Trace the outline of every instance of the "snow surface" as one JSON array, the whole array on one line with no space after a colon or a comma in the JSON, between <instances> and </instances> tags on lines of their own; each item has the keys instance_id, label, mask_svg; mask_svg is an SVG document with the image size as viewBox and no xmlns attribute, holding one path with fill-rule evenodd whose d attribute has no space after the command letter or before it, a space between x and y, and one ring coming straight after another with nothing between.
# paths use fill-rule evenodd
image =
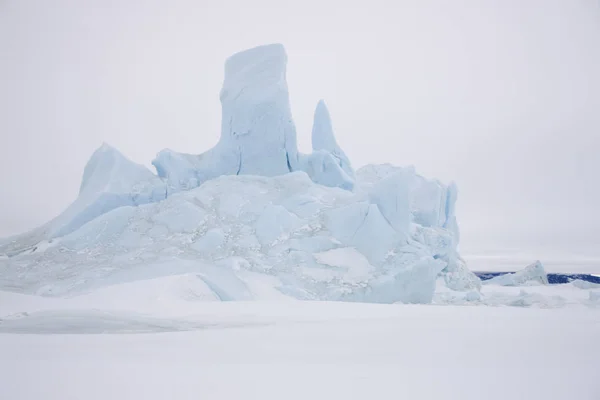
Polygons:
<instances>
[{"instance_id":1,"label":"snow surface","mask_svg":"<svg viewBox=\"0 0 600 400\"><path fill-rule=\"evenodd\" d=\"M596 369L600 348L596 345L600 332L600 314L596 306L568 302L564 309L540 310L521 302L520 307L484 307L385 305L301 301L235 302L204 301L205 287L192 275L181 275L118 285L68 299L49 298L0 292L0 374L3 378L0 393L1 399L94 399L123 398L232 399L237 398L282 399L381 398L442 399L595 399L600 389ZM542 286L536 287L561 296L592 293L569 285ZM506 291L519 288L485 286L484 290Z\"/></svg>"}]
</instances>

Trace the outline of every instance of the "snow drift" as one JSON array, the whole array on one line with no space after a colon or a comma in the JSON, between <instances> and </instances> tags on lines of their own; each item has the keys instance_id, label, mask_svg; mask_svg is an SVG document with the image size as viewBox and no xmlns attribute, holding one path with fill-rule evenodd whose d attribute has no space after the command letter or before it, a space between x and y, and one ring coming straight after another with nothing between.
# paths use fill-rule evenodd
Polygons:
<instances>
[{"instance_id":1,"label":"snow drift","mask_svg":"<svg viewBox=\"0 0 600 400\"><path fill-rule=\"evenodd\" d=\"M158 175L128 160L107 144L96 151L85 169L79 197L63 214L34 231L0 243L0 288L46 295L63 295L117 283L180 273L194 273L210 293L206 296L222 300L243 300L257 298L263 292L303 299L382 302L428 303L432 300L437 278L442 275L447 286L453 290L478 291L481 281L469 271L457 252L459 233L455 213L456 187L420 177L414 169L372 164L356 171L336 141L330 116L323 100L317 104L312 132L313 154L298 153L286 79L287 56L282 45L267 45L239 53L226 60L224 85L221 92L222 128L218 145L199 156L162 150L153 162Z\"/></svg>"}]
</instances>

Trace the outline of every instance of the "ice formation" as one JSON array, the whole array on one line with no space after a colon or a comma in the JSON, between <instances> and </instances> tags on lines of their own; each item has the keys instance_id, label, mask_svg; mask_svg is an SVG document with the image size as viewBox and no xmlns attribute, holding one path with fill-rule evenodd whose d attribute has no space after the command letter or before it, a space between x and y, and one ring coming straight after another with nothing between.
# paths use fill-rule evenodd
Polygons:
<instances>
[{"instance_id":1,"label":"ice formation","mask_svg":"<svg viewBox=\"0 0 600 400\"><path fill-rule=\"evenodd\" d=\"M334 133L330 115L324 100L320 100L318 103L315 111L311 138L313 151L323 150L331 154L348 177L352 179L354 178L354 172L348 158L337 142Z\"/></svg>"},{"instance_id":2,"label":"ice formation","mask_svg":"<svg viewBox=\"0 0 600 400\"><path fill-rule=\"evenodd\" d=\"M323 102L319 103L315 116L315 127L313 131L313 153L308 155L299 154L297 147L296 130L291 114L286 77L287 56L282 45L276 44L257 47L234 55L225 62L225 77L220 96L222 107L221 137L215 147L200 155L181 154L167 149L160 152L153 162L159 176L166 179L170 191L189 190L210 179L223 175L249 175L274 176L296 171L306 171L315 182L328 186L339 187L351 190L353 186L353 172L345 155L335 141L328 113Z\"/></svg>"},{"instance_id":3,"label":"ice formation","mask_svg":"<svg viewBox=\"0 0 600 400\"><path fill-rule=\"evenodd\" d=\"M299 154L286 81L287 56L282 45L266 45L239 53L226 60L224 84L221 92L222 116L221 138L215 147L200 155L185 154L163 149L153 162L159 176L132 162L106 144L96 151L85 169L79 197L64 213L35 231L13 238L0 246L0 287L48 295L59 295L132 280L181 273L194 273L219 300L243 300L256 298L261 291L302 299L383 302L427 303L432 300L437 278L442 276L450 289L477 293L481 281L469 271L457 252L459 234L454 211L457 194L456 187L420 177L413 168L400 168L389 165L369 165L355 172L336 140L328 110L322 100L317 105L312 133L313 153Z\"/></svg>"},{"instance_id":4,"label":"ice formation","mask_svg":"<svg viewBox=\"0 0 600 400\"><path fill-rule=\"evenodd\" d=\"M166 196L165 186L163 182L144 166L136 164L127 159L118 151L107 144L103 144L100 148L95 151L85 168L78 198L62 216L65 220L54 226L52 236L63 236L76 230L96 217L121 206L134 206L164 200ZM69 218L65 218L68 214Z\"/></svg>"},{"instance_id":5,"label":"ice formation","mask_svg":"<svg viewBox=\"0 0 600 400\"><path fill-rule=\"evenodd\" d=\"M166 190L165 183L144 166L134 163L126 158L117 150L107 144L102 144L93 154L85 167L78 197L67 209L58 216L44 225L27 234L18 236L0 246L0 252L4 252L10 255L32 248L41 242L66 235L78 229L95 218L113 209L125 206L137 206L143 204L160 201L166 199Z\"/></svg>"},{"instance_id":6,"label":"ice formation","mask_svg":"<svg viewBox=\"0 0 600 400\"><path fill-rule=\"evenodd\" d=\"M298 153L296 143L296 131L291 114L286 77L287 56L282 45L277 44L257 47L234 55L225 62L225 77L220 96L222 107L222 119L220 140L214 148L198 156L179 154L169 150L161 151L153 162L160 177L166 178L171 190L185 190L196 187L205 181L221 175L235 175L246 174L266 176L274 176L290 172L298 169Z\"/></svg>"},{"instance_id":7,"label":"ice formation","mask_svg":"<svg viewBox=\"0 0 600 400\"><path fill-rule=\"evenodd\" d=\"M509 274L500 275L482 282L485 284L490 284L506 286L522 286L528 284L541 284L545 285L549 284L547 275L543 266L540 261L536 261L522 270Z\"/></svg>"},{"instance_id":8,"label":"ice formation","mask_svg":"<svg viewBox=\"0 0 600 400\"><path fill-rule=\"evenodd\" d=\"M600 289L600 283L596 283L578 279L571 281L572 286L585 290L594 289Z\"/></svg>"}]
</instances>

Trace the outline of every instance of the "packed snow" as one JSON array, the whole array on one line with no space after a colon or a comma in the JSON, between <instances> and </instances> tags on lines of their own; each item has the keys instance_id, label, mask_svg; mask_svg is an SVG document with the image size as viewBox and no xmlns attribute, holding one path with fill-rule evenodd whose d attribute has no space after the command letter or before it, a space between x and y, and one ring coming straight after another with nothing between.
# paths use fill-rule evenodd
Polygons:
<instances>
[{"instance_id":1,"label":"packed snow","mask_svg":"<svg viewBox=\"0 0 600 400\"><path fill-rule=\"evenodd\" d=\"M513 307L480 307L388 305L299 301L281 302L200 302L180 287L192 277L182 276L132 283L68 299L44 298L0 292L0 374L3 378L0 393L1 399L165 399L228 399L245 398L268 399L353 399L397 397L415 399L545 399L596 399L600 388L597 378L597 361L600 355L597 339L600 335L599 314L584 306L547 310Z\"/></svg>"}]
</instances>

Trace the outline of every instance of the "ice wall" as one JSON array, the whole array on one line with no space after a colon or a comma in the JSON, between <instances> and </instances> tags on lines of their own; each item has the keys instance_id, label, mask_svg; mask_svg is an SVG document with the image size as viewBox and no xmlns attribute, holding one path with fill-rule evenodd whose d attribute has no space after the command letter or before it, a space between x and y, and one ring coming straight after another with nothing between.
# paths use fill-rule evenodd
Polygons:
<instances>
[{"instance_id":1,"label":"ice wall","mask_svg":"<svg viewBox=\"0 0 600 400\"><path fill-rule=\"evenodd\" d=\"M225 77L220 96L222 107L222 119L221 138L217 146L223 153L232 152L239 161L236 173L266 176L281 175L298 169L298 159L296 139L296 130L291 114L286 76L287 55L282 45L275 44L254 48L234 55L225 62Z\"/></svg>"},{"instance_id":2,"label":"ice wall","mask_svg":"<svg viewBox=\"0 0 600 400\"><path fill-rule=\"evenodd\" d=\"M166 178L171 191L188 190L199 185L205 181L221 175L251 175L272 176L279 175L299 169L298 154L296 142L296 130L291 114L286 77L287 56L283 46L279 44L258 47L238 53L226 60L225 67L225 76L220 96L222 107L221 138L214 148L198 156L177 153L170 150L161 151L153 162L160 177Z\"/></svg>"}]
</instances>

